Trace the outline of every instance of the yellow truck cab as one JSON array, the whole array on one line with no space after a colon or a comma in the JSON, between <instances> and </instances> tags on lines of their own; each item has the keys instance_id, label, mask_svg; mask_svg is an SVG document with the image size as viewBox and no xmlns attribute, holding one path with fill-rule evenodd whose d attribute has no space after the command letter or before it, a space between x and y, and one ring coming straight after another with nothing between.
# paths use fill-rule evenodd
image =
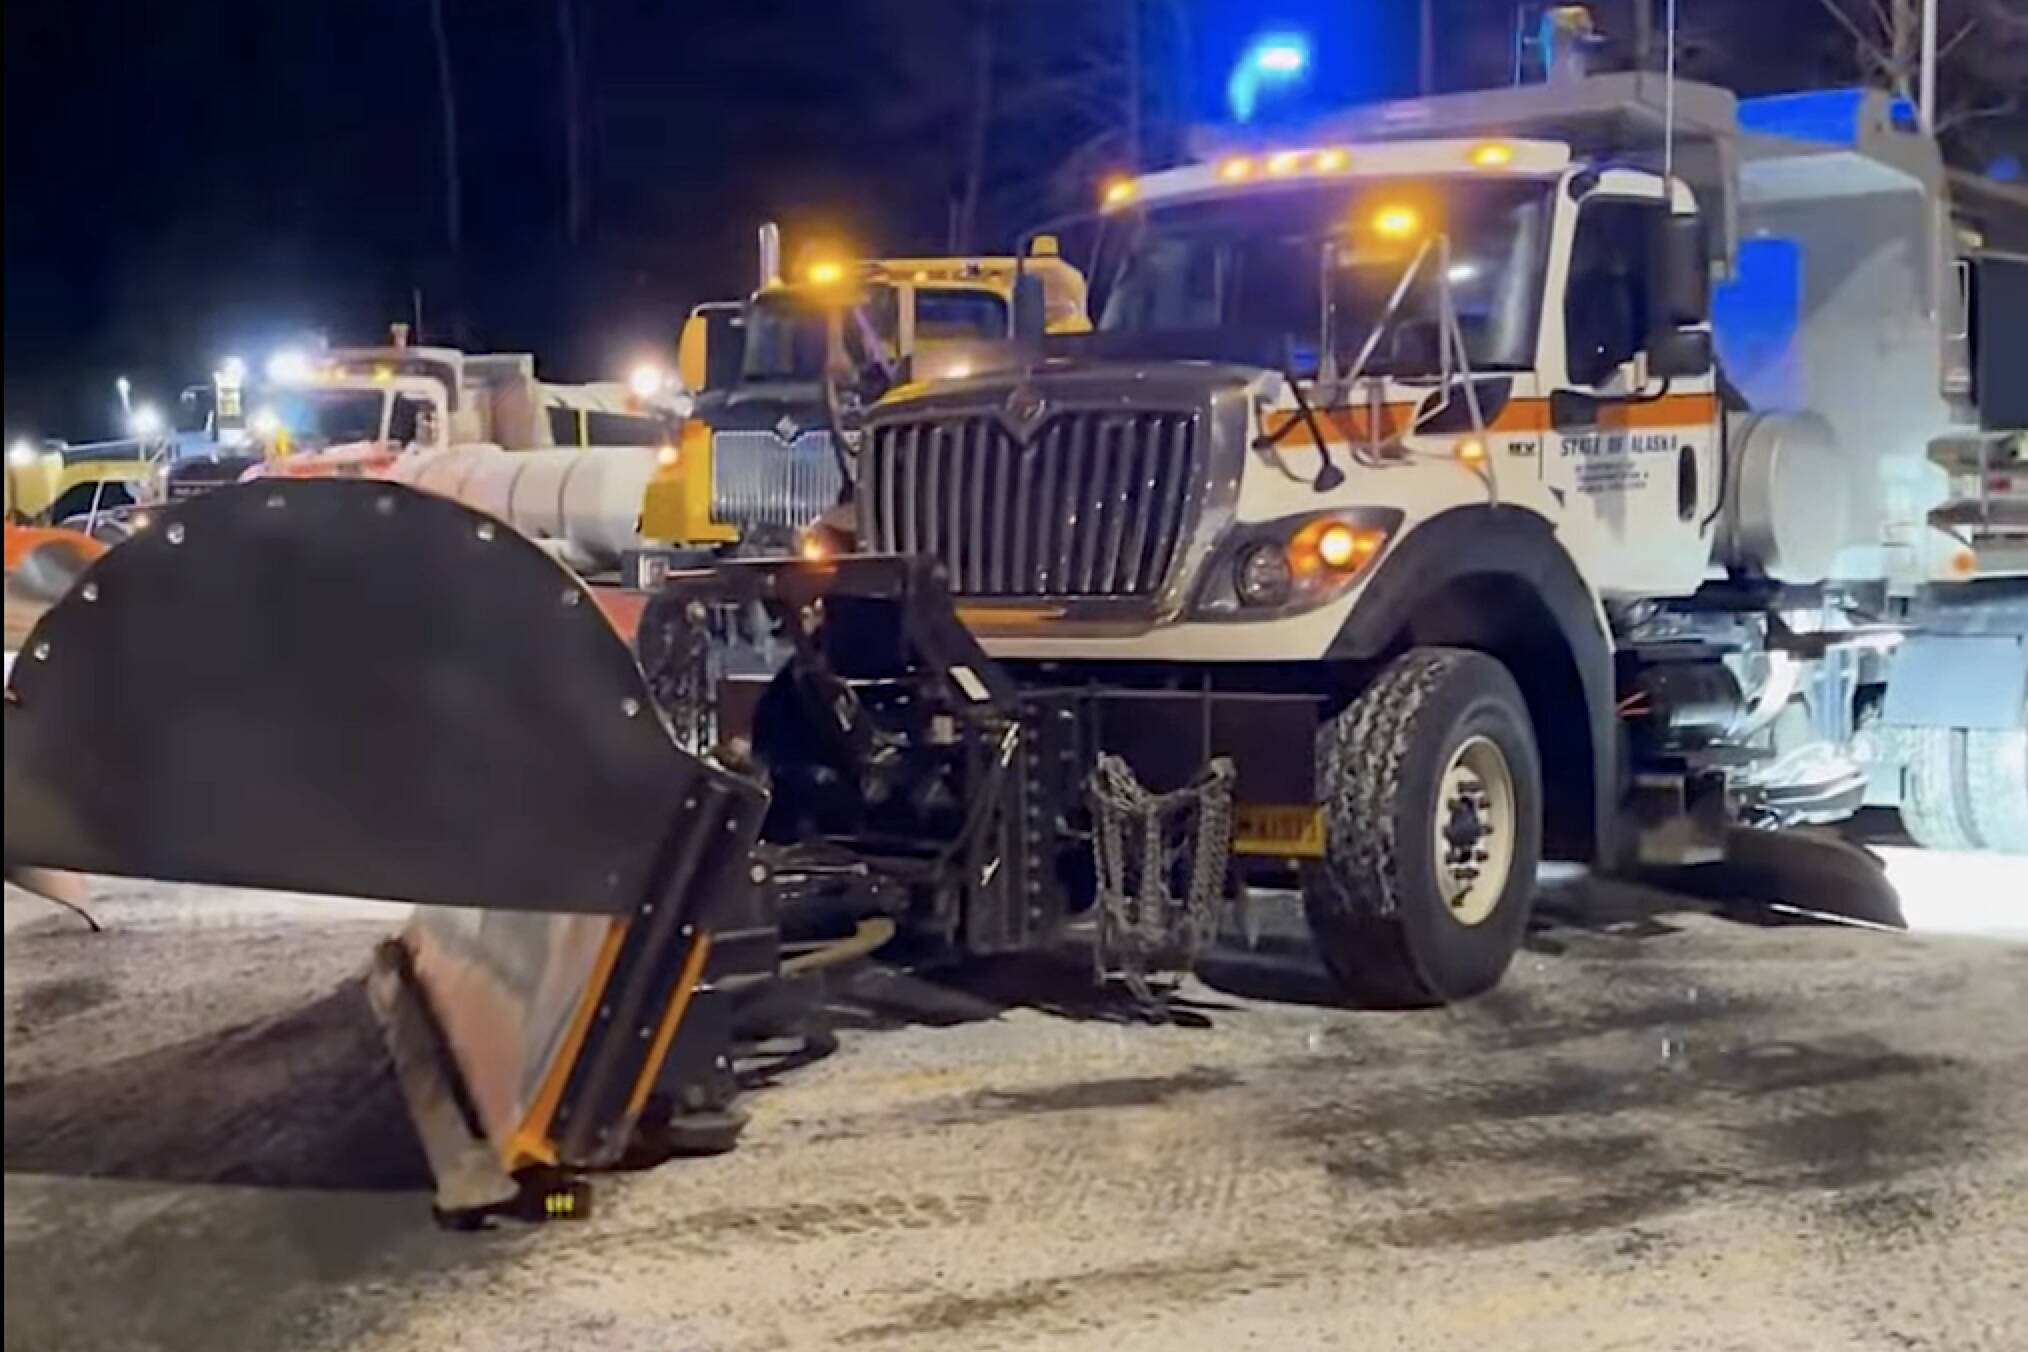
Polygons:
<instances>
[{"instance_id":1,"label":"yellow truck cab","mask_svg":"<svg viewBox=\"0 0 2028 1352\"><path fill-rule=\"evenodd\" d=\"M1029 257L905 257L852 261L820 255L806 262L792 282L779 273L777 239L763 228L763 284L746 302L699 305L686 321L678 346L678 379L695 401L677 444L666 449L643 502L641 536L660 548L647 551L632 581L649 586L670 552L780 552L792 547L797 533L838 501L847 473L845 452L834 443L835 397L868 403L901 380L928 381L969 375L970 353L1009 337L1020 279L1039 304L1048 333L1088 331L1085 276L1057 254L1054 239L1038 238Z\"/></svg>"},{"instance_id":2,"label":"yellow truck cab","mask_svg":"<svg viewBox=\"0 0 2028 1352\"><path fill-rule=\"evenodd\" d=\"M81 526L101 515L151 503L158 498L165 447L134 439L78 446L32 442L25 439L8 448L5 475L5 509L7 520L24 524Z\"/></svg>"}]
</instances>

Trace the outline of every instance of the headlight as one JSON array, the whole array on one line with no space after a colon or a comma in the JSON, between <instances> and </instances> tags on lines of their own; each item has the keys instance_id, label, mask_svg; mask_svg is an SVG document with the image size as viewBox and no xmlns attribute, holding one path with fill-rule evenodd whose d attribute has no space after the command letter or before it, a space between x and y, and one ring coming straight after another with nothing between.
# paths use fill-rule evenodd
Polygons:
<instances>
[{"instance_id":1,"label":"headlight","mask_svg":"<svg viewBox=\"0 0 2028 1352\"><path fill-rule=\"evenodd\" d=\"M1292 577L1286 549L1280 543L1269 540L1250 544L1238 556L1234 578L1235 591L1241 604L1248 606L1280 606L1289 599Z\"/></svg>"},{"instance_id":2,"label":"headlight","mask_svg":"<svg viewBox=\"0 0 2028 1352\"><path fill-rule=\"evenodd\" d=\"M1394 509L1362 508L1300 515L1234 526L1205 567L1192 611L1199 619L1255 619L1298 613L1325 603L1349 589L1379 557L1402 518Z\"/></svg>"}]
</instances>

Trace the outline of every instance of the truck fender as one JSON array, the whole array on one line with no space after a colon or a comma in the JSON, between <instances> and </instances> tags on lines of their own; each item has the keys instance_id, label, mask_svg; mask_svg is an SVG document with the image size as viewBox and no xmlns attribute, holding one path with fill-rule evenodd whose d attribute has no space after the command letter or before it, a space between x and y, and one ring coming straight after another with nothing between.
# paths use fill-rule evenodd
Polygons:
<instances>
[{"instance_id":1,"label":"truck fender","mask_svg":"<svg viewBox=\"0 0 2028 1352\"><path fill-rule=\"evenodd\" d=\"M1353 606L1327 654L1335 660L1373 661L1415 644L1441 643L1487 650L1509 666L1528 699L1547 765L1567 764L1576 751L1588 783L1565 790L1544 784L1551 819L1545 822L1545 842L1556 856L1608 861L1616 859L1616 822L1626 776L1614 710L1613 649L1599 603L1545 517L1522 507L1493 505L1452 508L1416 526L1390 548ZM1586 743L1580 750L1563 740L1575 734Z\"/></svg>"}]
</instances>

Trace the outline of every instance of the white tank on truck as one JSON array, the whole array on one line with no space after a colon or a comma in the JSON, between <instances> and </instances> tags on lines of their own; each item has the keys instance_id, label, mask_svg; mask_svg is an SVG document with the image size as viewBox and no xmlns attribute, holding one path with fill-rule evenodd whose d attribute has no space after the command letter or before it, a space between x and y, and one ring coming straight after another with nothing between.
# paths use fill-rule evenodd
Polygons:
<instances>
[{"instance_id":1,"label":"white tank on truck","mask_svg":"<svg viewBox=\"0 0 2028 1352\"><path fill-rule=\"evenodd\" d=\"M312 358L291 356L273 364L248 421L250 436L262 456L248 477L386 477L417 484L495 513L582 571L608 570L641 541L638 531L643 495L675 436L680 405L674 391L640 392L621 382L561 384L539 380L529 354L474 354L451 348L409 345L399 325L387 347L336 349Z\"/></svg>"}]
</instances>

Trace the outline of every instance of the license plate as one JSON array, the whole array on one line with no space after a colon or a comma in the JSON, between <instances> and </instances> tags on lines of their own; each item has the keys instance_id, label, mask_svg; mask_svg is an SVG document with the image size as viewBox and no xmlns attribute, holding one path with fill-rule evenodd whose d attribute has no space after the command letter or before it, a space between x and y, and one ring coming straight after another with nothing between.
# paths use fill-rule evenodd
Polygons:
<instances>
[{"instance_id":1,"label":"license plate","mask_svg":"<svg viewBox=\"0 0 2028 1352\"><path fill-rule=\"evenodd\" d=\"M1324 839L1321 812L1315 805L1275 806L1235 804L1233 851L1238 854L1281 857L1322 858Z\"/></svg>"}]
</instances>

